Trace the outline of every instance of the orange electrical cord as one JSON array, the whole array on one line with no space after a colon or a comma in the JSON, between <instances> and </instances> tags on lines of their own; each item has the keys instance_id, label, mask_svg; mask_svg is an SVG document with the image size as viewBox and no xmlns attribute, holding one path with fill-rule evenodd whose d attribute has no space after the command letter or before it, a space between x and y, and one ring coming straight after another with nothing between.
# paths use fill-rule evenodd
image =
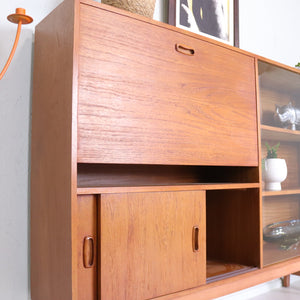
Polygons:
<instances>
[{"instance_id":1,"label":"orange electrical cord","mask_svg":"<svg viewBox=\"0 0 300 300\"><path fill-rule=\"evenodd\" d=\"M1 73L0 74L0 81L8 68L9 64L10 64L16 50L20 35L21 29L22 24L28 24L32 22L34 20L29 16L25 15L25 9L21 8L17 8L16 11L16 13L8 16L7 18L10 22L17 23L18 25L17 31L14 44L8 59Z\"/></svg>"}]
</instances>

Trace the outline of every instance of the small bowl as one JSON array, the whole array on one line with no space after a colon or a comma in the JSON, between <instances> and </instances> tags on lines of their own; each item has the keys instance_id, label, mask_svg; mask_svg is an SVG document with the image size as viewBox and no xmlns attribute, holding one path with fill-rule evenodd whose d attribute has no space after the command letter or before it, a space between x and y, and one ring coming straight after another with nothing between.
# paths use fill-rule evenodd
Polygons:
<instances>
[{"instance_id":1,"label":"small bowl","mask_svg":"<svg viewBox=\"0 0 300 300\"><path fill-rule=\"evenodd\" d=\"M280 248L280 249L287 250L298 248L297 247L300 240L300 220L296 218L296 220L285 221L281 222L273 223L266 226L263 230L263 237L265 241L272 243L278 244Z\"/></svg>"}]
</instances>

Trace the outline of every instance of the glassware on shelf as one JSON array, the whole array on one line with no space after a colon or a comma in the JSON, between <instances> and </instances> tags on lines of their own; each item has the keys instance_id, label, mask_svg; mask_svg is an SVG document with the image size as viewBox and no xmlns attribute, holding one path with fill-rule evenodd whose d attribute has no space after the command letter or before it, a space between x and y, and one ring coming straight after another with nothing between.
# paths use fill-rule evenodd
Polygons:
<instances>
[{"instance_id":1,"label":"glassware on shelf","mask_svg":"<svg viewBox=\"0 0 300 300\"><path fill-rule=\"evenodd\" d=\"M300 240L300 219L295 219L297 220L292 220L274 223L267 225L263 230L263 237L266 242L274 243L279 245L280 249L284 250L288 250L295 249L298 247Z\"/></svg>"}]
</instances>

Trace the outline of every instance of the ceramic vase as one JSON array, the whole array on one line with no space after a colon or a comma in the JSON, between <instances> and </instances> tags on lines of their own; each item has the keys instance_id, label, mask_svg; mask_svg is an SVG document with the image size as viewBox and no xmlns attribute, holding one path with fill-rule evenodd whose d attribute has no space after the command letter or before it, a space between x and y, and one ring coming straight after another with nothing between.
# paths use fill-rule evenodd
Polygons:
<instances>
[{"instance_id":1,"label":"ceramic vase","mask_svg":"<svg viewBox=\"0 0 300 300\"><path fill-rule=\"evenodd\" d=\"M274 191L280 191L281 189L281 183L286 179L287 175L287 167L285 159L275 158L268 158L270 159L265 159L265 160L262 173L263 179L265 183L265 190Z\"/></svg>"}]
</instances>

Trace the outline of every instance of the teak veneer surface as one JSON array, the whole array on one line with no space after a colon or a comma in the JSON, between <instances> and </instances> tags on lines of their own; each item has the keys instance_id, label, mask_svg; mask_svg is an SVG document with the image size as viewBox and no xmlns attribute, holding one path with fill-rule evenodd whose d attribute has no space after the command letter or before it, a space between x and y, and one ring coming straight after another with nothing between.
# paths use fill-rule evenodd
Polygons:
<instances>
[{"instance_id":1,"label":"teak veneer surface","mask_svg":"<svg viewBox=\"0 0 300 300\"><path fill-rule=\"evenodd\" d=\"M134 193L108 194L101 195L100 204L101 223L100 227L101 245L99 268L101 273L101 299L122 299L135 300L146 299L198 286L204 284L206 279L205 212L205 191L180 191L178 192ZM192 231L194 225L199 227L199 251L194 253L193 248Z\"/></svg>"},{"instance_id":2,"label":"teak veneer surface","mask_svg":"<svg viewBox=\"0 0 300 300\"><path fill-rule=\"evenodd\" d=\"M85 5L81 5L80 14L79 79L78 118L78 162L164 164L258 166L257 150L257 129L254 58L168 29ZM184 44L194 49L194 55L185 55L175 50L176 44Z\"/></svg>"},{"instance_id":3,"label":"teak veneer surface","mask_svg":"<svg viewBox=\"0 0 300 300\"><path fill-rule=\"evenodd\" d=\"M257 183L235 184L226 183L226 184L219 183L221 184L194 184L184 185L186 184L180 185L159 185L153 186L155 185L143 186L118 186L96 187L86 187L78 188L77 191L78 195L101 194L113 193L128 192L146 192L169 191L197 191L204 190L202 191L215 190L231 190L238 189L242 190L249 189L257 189L261 186Z\"/></svg>"},{"instance_id":4,"label":"teak veneer surface","mask_svg":"<svg viewBox=\"0 0 300 300\"><path fill-rule=\"evenodd\" d=\"M98 235L98 197L95 195L85 195L83 196L78 196L77 200L78 204L78 228L77 235L78 243L77 247L78 263L77 267L78 269L78 299L88 299L95 300L98 294L98 277L97 275L98 259L97 255L98 251L98 241L100 237ZM83 246L85 238L90 238L92 242L88 246L86 250ZM85 255L89 258L88 260L89 264L87 268L85 265L83 259Z\"/></svg>"},{"instance_id":5,"label":"teak veneer surface","mask_svg":"<svg viewBox=\"0 0 300 300\"><path fill-rule=\"evenodd\" d=\"M76 194L76 148L73 147L74 143L73 112L73 76L77 74L73 68L74 26L73 22L74 16L74 6L71 1L65 1L43 21L36 27L35 36L35 52L33 78L32 125L31 164L31 269L31 296L33 300L59 300L76 299L71 297L76 294L76 283L77 269L73 267L76 263L76 256L72 248L76 245L76 239L73 239L74 220L72 200Z\"/></svg>"}]
</instances>

